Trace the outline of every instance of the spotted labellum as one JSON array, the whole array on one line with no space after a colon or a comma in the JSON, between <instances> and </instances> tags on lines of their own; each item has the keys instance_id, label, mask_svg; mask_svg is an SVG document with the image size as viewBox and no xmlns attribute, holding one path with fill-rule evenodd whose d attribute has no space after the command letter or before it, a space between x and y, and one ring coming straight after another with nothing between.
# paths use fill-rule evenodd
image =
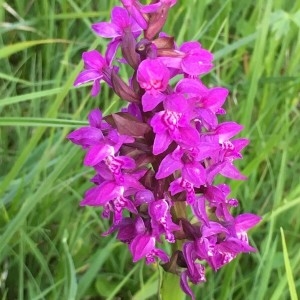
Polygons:
<instances>
[{"instance_id":1,"label":"spotted labellum","mask_svg":"<svg viewBox=\"0 0 300 300\"><path fill-rule=\"evenodd\" d=\"M76 78L74 85L92 83L91 95L96 98L101 92L101 82L105 82L127 105L120 111L104 116L97 107L88 114L89 125L76 130L67 135L70 141L82 147L85 152L84 165L93 169L95 174L91 181L93 185L85 194L80 206L102 206L102 218L111 219L111 226L103 235L116 234L117 239L128 245L134 262L144 259L148 265L159 260L165 271L180 275L180 288L194 300L195 298L190 285L206 281L205 270L209 267L216 271L234 259L238 254L256 251L248 242L247 232L261 220L259 216L249 213L233 216L231 210L239 205L237 199L230 198L230 187L226 184L215 184L215 178L221 176L241 181L246 178L234 165L235 160L243 158L241 152L248 143L248 139L235 137L242 131L243 126L232 121L220 122L217 116L227 114L223 107L229 91L222 87L206 87L201 78L213 69L213 55L196 41L189 41L177 46L173 37L161 32L170 8L176 4L176 0L155 0L146 6L135 0L121 0L122 7L117 6L112 9L110 22L99 22L92 25L92 30L99 36L109 41L104 55L93 49L83 53L84 69ZM129 83L120 77L119 68L127 64L133 72ZM164 243L172 243L172 253L167 252L164 248Z\"/></svg>"}]
</instances>

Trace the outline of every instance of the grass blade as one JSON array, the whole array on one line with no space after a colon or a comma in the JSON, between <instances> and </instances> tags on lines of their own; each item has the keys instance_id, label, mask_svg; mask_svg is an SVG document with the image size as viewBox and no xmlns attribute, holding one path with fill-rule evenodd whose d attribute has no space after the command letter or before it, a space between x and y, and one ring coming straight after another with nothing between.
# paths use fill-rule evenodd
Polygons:
<instances>
[{"instance_id":1,"label":"grass blade","mask_svg":"<svg viewBox=\"0 0 300 300\"><path fill-rule=\"evenodd\" d=\"M285 238L284 232L282 227L280 228L282 243L283 253L287 279L290 293L291 299L292 300L298 300L297 291L296 292L295 282L293 276L291 265L291 263L289 259L288 251L286 243Z\"/></svg>"},{"instance_id":2,"label":"grass blade","mask_svg":"<svg viewBox=\"0 0 300 300\"><path fill-rule=\"evenodd\" d=\"M70 43L70 41L59 39L44 39L46 40L27 41L21 42L6 46L1 49L0 50L0 59L6 58L13 54L18 53L16 52L22 51L31 47L44 44L64 43Z\"/></svg>"}]
</instances>

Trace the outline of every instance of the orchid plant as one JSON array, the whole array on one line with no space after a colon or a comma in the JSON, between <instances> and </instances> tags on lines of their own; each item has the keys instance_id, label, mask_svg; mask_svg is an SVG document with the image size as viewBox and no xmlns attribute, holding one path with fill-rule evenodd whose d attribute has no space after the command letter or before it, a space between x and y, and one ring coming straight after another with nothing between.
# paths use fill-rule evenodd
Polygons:
<instances>
[{"instance_id":1,"label":"orchid plant","mask_svg":"<svg viewBox=\"0 0 300 300\"><path fill-rule=\"evenodd\" d=\"M231 261L240 253L255 251L249 244L247 231L260 221L260 217L250 213L233 216L230 209L238 206L238 200L229 197L230 189L227 184L213 184L217 175L239 180L246 179L234 165L234 161L242 158L241 151L249 143L246 138L234 138L244 127L232 121L219 123L217 116L227 114L223 106L229 91L222 87L206 87L200 79L213 68L213 55L196 41L189 41L177 46L174 38L161 31L166 21L169 9L176 4L176 0L153 0L146 6L135 0L121 0L123 7L116 6L112 9L110 22L100 22L92 25L92 30L100 37L110 39L104 56L96 50L83 52L84 69L75 80L74 86L92 82L91 96L95 97L100 93L102 80L121 98L129 104L120 111L104 116L98 108L91 111L88 116L89 124L70 133L67 139L85 149L84 165L94 169L95 175L90 181L95 185L87 191L80 205L103 206L102 218L111 219L111 227L102 235L106 236L116 232L118 240L128 245L134 262L144 259L148 265L159 260L164 270L180 276L180 286L183 292L195 299L190 283L197 284L206 281L205 270L208 266L216 271ZM119 76L119 67L126 64L132 68L132 76L128 83ZM172 243L172 253L168 253L164 248L165 243Z\"/></svg>"}]
</instances>

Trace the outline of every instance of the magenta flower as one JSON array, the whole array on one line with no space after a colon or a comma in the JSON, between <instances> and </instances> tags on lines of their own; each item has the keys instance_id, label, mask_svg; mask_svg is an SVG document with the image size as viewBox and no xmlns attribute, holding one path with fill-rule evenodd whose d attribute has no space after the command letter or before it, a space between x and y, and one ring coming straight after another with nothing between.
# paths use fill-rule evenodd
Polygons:
<instances>
[{"instance_id":1,"label":"magenta flower","mask_svg":"<svg viewBox=\"0 0 300 300\"><path fill-rule=\"evenodd\" d=\"M124 196L125 189L123 186L119 186L115 181L106 181L98 186L92 188L87 191L84 198L80 204L82 206L88 205L91 206L103 206L104 208L103 217L109 218L110 212L114 213L113 214L113 224L118 224L122 219L122 211L125 209L132 213L137 214L137 210L131 200Z\"/></svg>"},{"instance_id":2,"label":"magenta flower","mask_svg":"<svg viewBox=\"0 0 300 300\"><path fill-rule=\"evenodd\" d=\"M229 231L232 236L237 238L241 241L247 244L249 243L248 240L247 231L253 227L260 222L262 218L259 216L253 214L247 213L239 215L230 223L225 225ZM254 247L251 249L255 251Z\"/></svg>"},{"instance_id":3,"label":"magenta flower","mask_svg":"<svg viewBox=\"0 0 300 300\"><path fill-rule=\"evenodd\" d=\"M195 197L195 195L191 202L192 206L192 209L193 213L201 223L207 226L209 226L209 218L207 212L207 202L205 197L203 196ZM217 213L216 214L217 216ZM219 215L218 216L219 218Z\"/></svg>"},{"instance_id":4,"label":"magenta flower","mask_svg":"<svg viewBox=\"0 0 300 300\"><path fill-rule=\"evenodd\" d=\"M130 244L129 247L131 252L133 256L133 262L135 262L145 257L146 259L146 263L149 264L155 262L155 257L158 257L162 262L166 263L170 260L169 259L168 255L162 250L155 247L156 240L153 236L146 234L141 234L136 236Z\"/></svg>"},{"instance_id":5,"label":"magenta flower","mask_svg":"<svg viewBox=\"0 0 300 300\"><path fill-rule=\"evenodd\" d=\"M202 48L200 43L196 42L187 42L182 44L179 50L185 54L184 58L183 58L181 63L181 67L184 73L194 76L201 75L208 72L212 69L213 65L213 63L212 65L213 55L207 50Z\"/></svg>"},{"instance_id":6,"label":"magenta flower","mask_svg":"<svg viewBox=\"0 0 300 300\"><path fill-rule=\"evenodd\" d=\"M209 89L203 85L200 81L194 79L184 78L178 82L175 88L176 92L187 94L191 97L191 101L193 102L194 109L194 113L196 117L200 121L202 126L204 126L206 130L213 130L218 126L218 121L217 114L225 114L226 112L222 107L228 95L228 90L224 88L218 87Z\"/></svg>"},{"instance_id":7,"label":"magenta flower","mask_svg":"<svg viewBox=\"0 0 300 300\"><path fill-rule=\"evenodd\" d=\"M101 88L100 83L101 80L105 81L109 85L111 85L110 72L111 74L111 68L109 67L110 61L107 61L96 49L91 51L82 53L82 57L85 66L85 70L80 73L77 77L74 83L74 86L78 86L85 83L92 81L93 83L91 93L93 97L97 96L100 92Z\"/></svg>"},{"instance_id":8,"label":"magenta flower","mask_svg":"<svg viewBox=\"0 0 300 300\"><path fill-rule=\"evenodd\" d=\"M101 22L93 24L92 28L96 34L102 37L107 38L112 38L112 40L109 44L107 48L107 56L110 62L113 59L120 44L122 40L126 40L126 36L130 33L136 38L141 34L142 30L140 26L131 18L126 9L117 6L112 9L111 15L111 22Z\"/></svg>"},{"instance_id":9,"label":"magenta flower","mask_svg":"<svg viewBox=\"0 0 300 300\"><path fill-rule=\"evenodd\" d=\"M138 69L137 76L137 80L139 83L140 87L144 89L145 93L142 98L143 111L148 111L152 110L161 102L166 98L166 95L162 93L167 89L168 83L170 78L169 71L159 60L155 59L147 59L142 61Z\"/></svg>"},{"instance_id":10,"label":"magenta flower","mask_svg":"<svg viewBox=\"0 0 300 300\"><path fill-rule=\"evenodd\" d=\"M226 141L222 140L219 136L219 140L221 145L221 150L213 156L207 169L207 181L211 183L216 175L220 174L226 177L238 180L245 180L246 178L233 164L234 160L243 158L240 152L249 142L247 139L241 139L233 141L232 142L228 140Z\"/></svg>"},{"instance_id":11,"label":"magenta flower","mask_svg":"<svg viewBox=\"0 0 300 300\"><path fill-rule=\"evenodd\" d=\"M182 148L178 146L175 151L165 157L162 161L157 172L156 177L158 179L165 178L173 173L177 170L181 170L182 177L190 182L194 185L198 187L205 183L206 179L205 169L200 162L203 158L199 159L199 155L201 155L201 151L196 148L192 148L191 150Z\"/></svg>"},{"instance_id":12,"label":"magenta flower","mask_svg":"<svg viewBox=\"0 0 300 300\"><path fill-rule=\"evenodd\" d=\"M165 151L171 143L173 141L184 147L189 147L196 146L195 144L199 139L199 134L197 130L190 125L191 114L189 105L186 99L182 95L174 94L170 96L164 103L165 110L162 111L155 114L150 123L156 135L155 136L153 147L153 154L157 155Z\"/></svg>"},{"instance_id":13,"label":"magenta flower","mask_svg":"<svg viewBox=\"0 0 300 300\"><path fill-rule=\"evenodd\" d=\"M261 219L260 217L249 214L238 216L238 220L235 219L234 221L223 226L215 222L210 222L209 226L204 225L202 229L202 238L196 241L196 248L198 257L207 261L213 269L217 270L235 258L239 253L246 252L257 251L249 245L246 231L257 224Z\"/></svg>"},{"instance_id":14,"label":"magenta flower","mask_svg":"<svg viewBox=\"0 0 300 300\"><path fill-rule=\"evenodd\" d=\"M118 232L117 239L125 243L129 244L137 235L144 234L146 231L145 225L143 219L139 216L135 217L137 218L124 217L117 225L113 226L108 234L112 232L113 231L118 230Z\"/></svg>"},{"instance_id":15,"label":"magenta flower","mask_svg":"<svg viewBox=\"0 0 300 300\"><path fill-rule=\"evenodd\" d=\"M180 230L180 227L172 221L172 219L170 211L170 207L168 203L165 199L160 199L162 200L157 200L150 203L149 206L149 216L151 217L151 221L152 233L154 236L158 237L162 234L165 234L166 240L172 243L176 242L174 236L172 232Z\"/></svg>"},{"instance_id":16,"label":"magenta flower","mask_svg":"<svg viewBox=\"0 0 300 300\"><path fill-rule=\"evenodd\" d=\"M102 114L100 110L98 109L94 109L96 110L91 111L88 117L89 119L90 126L88 127L83 127L76 130L70 133L67 137L70 140L75 144L80 145L85 149L91 146L99 143L104 137L103 133L102 132L102 128L108 129L110 126L104 121L102 121Z\"/></svg>"},{"instance_id":17,"label":"magenta flower","mask_svg":"<svg viewBox=\"0 0 300 300\"><path fill-rule=\"evenodd\" d=\"M202 75L208 72L212 69L213 65L212 60L213 62L213 55L207 50L202 48L200 43L196 42L187 42L182 44L182 46L176 52L176 54L170 57L160 57L160 60L168 67L178 69L182 72L188 75L193 76L197 76Z\"/></svg>"},{"instance_id":18,"label":"magenta flower","mask_svg":"<svg viewBox=\"0 0 300 300\"><path fill-rule=\"evenodd\" d=\"M217 217L220 221L231 221L233 218L231 214L229 209L238 205L237 199L227 198L230 193L230 188L224 184L214 186L210 185L203 189L203 193L193 205L193 209L195 214L199 219L199 220L204 221L205 225L209 226L205 207L208 206L214 210Z\"/></svg>"},{"instance_id":19,"label":"magenta flower","mask_svg":"<svg viewBox=\"0 0 300 300\"><path fill-rule=\"evenodd\" d=\"M183 255L185 259L187 267L187 270L181 273L180 284L182 290L194 300L195 300L194 294L193 293L188 283L188 279L195 284L206 281L205 272L205 268L202 264L198 263L195 262L198 257L196 252L195 249L194 243L190 242L188 242L184 244L183 249Z\"/></svg>"},{"instance_id":20,"label":"magenta flower","mask_svg":"<svg viewBox=\"0 0 300 300\"><path fill-rule=\"evenodd\" d=\"M122 39L122 38L128 30L132 32L135 37L137 37L141 34L142 28L131 18L126 9L117 6L112 9L111 15L111 22L102 22L96 23L92 25L92 29L100 36L106 38L117 38Z\"/></svg>"},{"instance_id":21,"label":"magenta flower","mask_svg":"<svg viewBox=\"0 0 300 300\"><path fill-rule=\"evenodd\" d=\"M147 29L148 25L144 15L141 11L142 5L139 1L135 0L121 0L122 3L126 9L129 13L139 25L143 30Z\"/></svg>"},{"instance_id":22,"label":"magenta flower","mask_svg":"<svg viewBox=\"0 0 300 300\"><path fill-rule=\"evenodd\" d=\"M118 240L127 244L134 263L143 258L148 265L159 260L165 271L180 275L180 287L186 294L195 300L190 283L197 284L206 282L205 272L207 267L217 271L241 254L256 251L249 243L248 230L255 226L262 218L250 213L233 215L234 210L239 204L238 200L230 196L230 186L221 182L223 177L239 180L246 178L234 165L235 161L242 158L242 149L248 145L248 139L236 137L244 127L236 122L219 120L219 115L225 115L226 111L223 107L229 92L224 87L207 87L199 78L213 68L213 55L196 41L187 41L177 48L175 38L161 31L167 18L169 9L176 4L176 0L156 0L144 6L137 0L121 0L124 7L114 7L111 14L111 21L93 24L92 28L100 37L111 38L104 57L95 50L83 53L85 68L76 78L74 86L92 81L92 97L100 93L100 80L107 83L116 95L129 103L119 111L103 117L99 109L92 110L88 117L89 124L70 133L67 138L85 151L84 165L93 169L94 175L90 181L95 185L87 190L80 205L102 207L102 217L110 220L111 226L101 235L105 236L115 233ZM128 68L119 74L115 63ZM121 58L116 59L115 54L119 47ZM165 243L172 243L172 247L165 251ZM124 78L120 76L125 73L129 75ZM219 184L214 183L217 176Z\"/></svg>"},{"instance_id":23,"label":"magenta flower","mask_svg":"<svg viewBox=\"0 0 300 300\"><path fill-rule=\"evenodd\" d=\"M173 196L184 191L185 191L186 195L186 201L188 204L192 204L194 203L196 199L196 195L193 183L192 183L185 179L181 177L180 177L171 182L170 185L169 190L172 196Z\"/></svg>"}]
</instances>

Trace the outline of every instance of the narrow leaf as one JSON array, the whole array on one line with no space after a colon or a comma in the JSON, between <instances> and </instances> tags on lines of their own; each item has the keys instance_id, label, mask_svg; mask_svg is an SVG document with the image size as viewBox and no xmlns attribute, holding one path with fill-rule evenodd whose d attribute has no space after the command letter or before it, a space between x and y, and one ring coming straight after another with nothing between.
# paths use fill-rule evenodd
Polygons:
<instances>
[{"instance_id":1,"label":"narrow leaf","mask_svg":"<svg viewBox=\"0 0 300 300\"><path fill-rule=\"evenodd\" d=\"M285 264L286 274L290 292L291 300L298 300L297 291L296 292L295 282L293 277L292 270L290 262L288 255L288 250L286 244L284 232L282 226L280 229L281 233L282 243L284 260Z\"/></svg>"},{"instance_id":2,"label":"narrow leaf","mask_svg":"<svg viewBox=\"0 0 300 300\"><path fill-rule=\"evenodd\" d=\"M6 46L0 49L0 59L8 57L13 54L31 47L43 44L62 43L69 43L71 42L67 40L57 39L44 39L46 40L27 41L22 42L13 44L8 46Z\"/></svg>"}]
</instances>

